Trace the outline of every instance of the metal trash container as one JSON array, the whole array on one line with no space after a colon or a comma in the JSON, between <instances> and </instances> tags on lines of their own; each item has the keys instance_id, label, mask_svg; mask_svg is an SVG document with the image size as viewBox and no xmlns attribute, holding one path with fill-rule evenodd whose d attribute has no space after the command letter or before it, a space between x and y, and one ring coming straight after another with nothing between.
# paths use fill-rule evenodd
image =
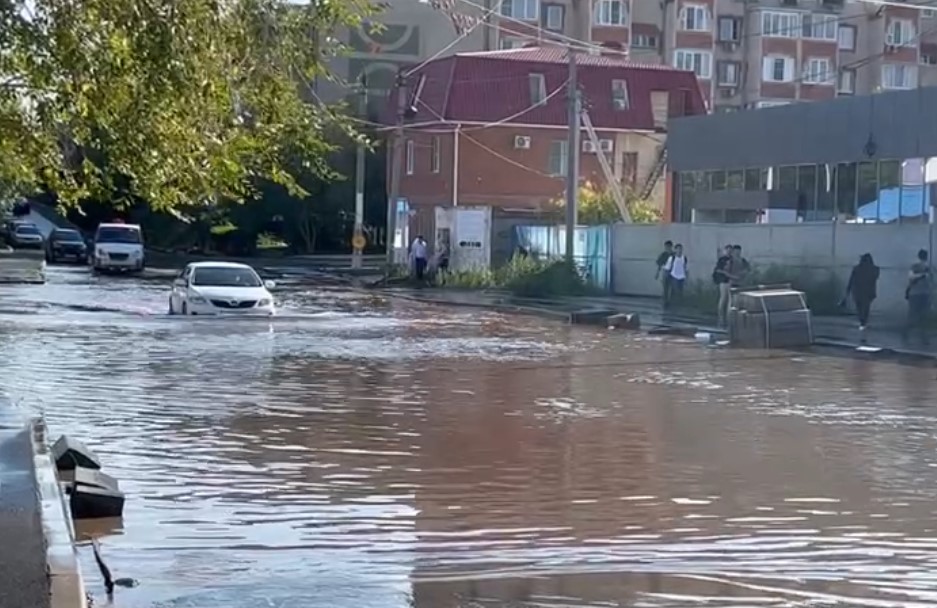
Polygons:
<instances>
[{"instance_id":1,"label":"metal trash container","mask_svg":"<svg viewBox=\"0 0 937 608\"><path fill-rule=\"evenodd\" d=\"M812 318L803 292L794 290L788 285L764 285L754 287L734 289L729 314L729 337L731 345L752 348L779 348L808 346L813 343Z\"/></svg>"}]
</instances>

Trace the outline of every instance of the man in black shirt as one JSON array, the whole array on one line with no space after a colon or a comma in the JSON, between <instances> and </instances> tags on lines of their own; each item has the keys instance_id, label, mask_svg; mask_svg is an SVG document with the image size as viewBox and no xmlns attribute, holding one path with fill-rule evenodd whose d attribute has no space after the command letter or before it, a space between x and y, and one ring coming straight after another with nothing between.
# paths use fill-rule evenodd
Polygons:
<instances>
[{"instance_id":1,"label":"man in black shirt","mask_svg":"<svg viewBox=\"0 0 937 608\"><path fill-rule=\"evenodd\" d=\"M656 268L655 280L661 281L662 291L662 299L664 307L668 306L669 292L669 286L670 272L663 272L664 267L673 255L673 241L667 240L664 244L664 249L657 258L656 262L657 270Z\"/></svg>"},{"instance_id":2,"label":"man in black shirt","mask_svg":"<svg viewBox=\"0 0 937 608\"><path fill-rule=\"evenodd\" d=\"M730 295L730 282L729 269L732 259L733 248L732 245L726 245L723 254L719 256L712 276L713 281L717 286L719 290L719 297L717 314L719 325L724 326L726 322L729 305Z\"/></svg>"}]
</instances>

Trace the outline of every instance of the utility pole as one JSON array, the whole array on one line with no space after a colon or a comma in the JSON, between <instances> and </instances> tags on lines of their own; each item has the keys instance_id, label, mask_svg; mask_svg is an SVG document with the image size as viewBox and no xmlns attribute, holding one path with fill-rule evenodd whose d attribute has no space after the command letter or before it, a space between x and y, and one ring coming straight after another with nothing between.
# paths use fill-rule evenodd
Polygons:
<instances>
[{"instance_id":1,"label":"utility pole","mask_svg":"<svg viewBox=\"0 0 937 608\"><path fill-rule=\"evenodd\" d=\"M566 216L565 255L567 262L574 263L575 230L577 223L577 208L579 175L581 102L578 86L576 56L575 50L569 46L568 51L569 64L568 101L567 181L566 186Z\"/></svg>"},{"instance_id":2,"label":"utility pole","mask_svg":"<svg viewBox=\"0 0 937 608\"><path fill-rule=\"evenodd\" d=\"M399 197L402 165L402 154L404 142L404 120L407 109L408 99L406 77L402 71L398 73L395 86L397 95L397 107L396 126L393 138L393 143L391 152L392 156L391 160L392 166L391 179L387 203L386 270L388 277L395 262L395 251L394 244L396 228L396 217L397 201Z\"/></svg>"},{"instance_id":3,"label":"utility pole","mask_svg":"<svg viewBox=\"0 0 937 608\"><path fill-rule=\"evenodd\" d=\"M364 201L366 150L365 141L362 136L357 145L356 166L355 197L355 219L352 243L353 247L352 262L352 269L360 269L362 265L362 258L363 248L365 244L363 231L364 215ZM362 74L360 79L358 97L358 111L360 119L367 119L368 97L366 74Z\"/></svg>"}]
</instances>

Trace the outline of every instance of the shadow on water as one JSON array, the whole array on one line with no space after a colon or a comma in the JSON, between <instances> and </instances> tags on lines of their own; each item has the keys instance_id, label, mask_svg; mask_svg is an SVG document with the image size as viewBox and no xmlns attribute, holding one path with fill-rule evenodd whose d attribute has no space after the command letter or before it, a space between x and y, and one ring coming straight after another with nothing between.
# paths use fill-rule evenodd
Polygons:
<instances>
[{"instance_id":1,"label":"shadow on water","mask_svg":"<svg viewBox=\"0 0 937 608\"><path fill-rule=\"evenodd\" d=\"M122 529L94 530L116 575L140 580L140 587L118 590L118 606L177 608L282 606L468 608L599 606L937 606L937 533L933 519L937 469L933 371L873 361L704 349L688 340L583 330L526 319L381 301L352 292L289 287L281 295L290 313L273 320L173 319L161 314L166 288L127 280L81 282L65 271L46 286L3 291L0 308L37 306L35 315L0 313L0 387L24 408L46 412L51 433L66 432L87 439L129 495ZM94 593L102 593L89 553L85 571ZM88 312L89 302L109 308Z\"/></svg>"}]
</instances>

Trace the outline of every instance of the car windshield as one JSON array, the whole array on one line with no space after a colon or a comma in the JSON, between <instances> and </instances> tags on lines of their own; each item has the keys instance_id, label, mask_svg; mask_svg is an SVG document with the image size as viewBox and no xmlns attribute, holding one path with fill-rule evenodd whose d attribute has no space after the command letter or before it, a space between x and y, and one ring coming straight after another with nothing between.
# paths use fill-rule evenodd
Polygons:
<instances>
[{"instance_id":1,"label":"car windshield","mask_svg":"<svg viewBox=\"0 0 937 608\"><path fill-rule=\"evenodd\" d=\"M68 242L84 242L80 233L74 230L56 230L52 235L53 239L57 241Z\"/></svg>"},{"instance_id":2,"label":"car windshield","mask_svg":"<svg viewBox=\"0 0 937 608\"><path fill-rule=\"evenodd\" d=\"M38 235L40 234L39 230L35 226L23 225L19 225L16 229L16 233L26 235Z\"/></svg>"},{"instance_id":3,"label":"car windshield","mask_svg":"<svg viewBox=\"0 0 937 608\"><path fill-rule=\"evenodd\" d=\"M98 243L113 243L136 244L141 243L141 238L140 231L134 228L124 227L102 227L98 229L95 241Z\"/></svg>"},{"instance_id":4,"label":"car windshield","mask_svg":"<svg viewBox=\"0 0 937 608\"><path fill-rule=\"evenodd\" d=\"M262 286L262 282L254 271L248 268L230 267L206 267L194 269L190 284L196 286L237 287L254 288Z\"/></svg>"}]
</instances>

